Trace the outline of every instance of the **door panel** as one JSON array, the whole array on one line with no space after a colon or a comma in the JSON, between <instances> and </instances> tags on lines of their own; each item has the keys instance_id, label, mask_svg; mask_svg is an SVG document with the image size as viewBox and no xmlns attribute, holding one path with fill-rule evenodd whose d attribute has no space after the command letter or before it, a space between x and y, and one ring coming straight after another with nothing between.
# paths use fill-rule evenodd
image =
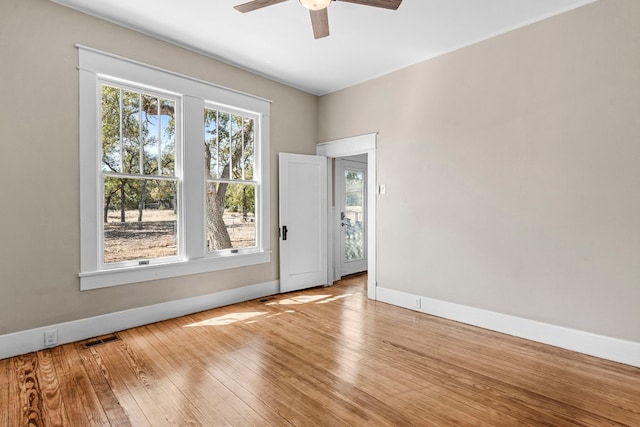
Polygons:
<instances>
[{"instance_id":1,"label":"door panel","mask_svg":"<svg viewBox=\"0 0 640 427\"><path fill-rule=\"evenodd\" d=\"M280 292L287 292L325 284L327 277L327 161L325 157L284 153L279 153L280 229Z\"/></svg>"}]
</instances>

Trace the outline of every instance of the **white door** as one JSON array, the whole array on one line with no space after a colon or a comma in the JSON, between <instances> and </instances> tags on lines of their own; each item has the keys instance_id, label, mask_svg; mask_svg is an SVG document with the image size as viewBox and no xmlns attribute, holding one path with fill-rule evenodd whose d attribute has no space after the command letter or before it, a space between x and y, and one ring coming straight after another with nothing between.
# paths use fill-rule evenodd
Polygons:
<instances>
[{"instance_id":1,"label":"white door","mask_svg":"<svg viewBox=\"0 0 640 427\"><path fill-rule=\"evenodd\" d=\"M367 182L366 177L367 163L341 159L336 161L336 195L339 208L340 232L340 275L344 276L365 271L367 270L367 244L366 240L367 232Z\"/></svg>"},{"instance_id":2,"label":"white door","mask_svg":"<svg viewBox=\"0 0 640 427\"><path fill-rule=\"evenodd\" d=\"M327 157L284 153L279 153L279 171L280 279L280 292L288 292L326 284L327 272Z\"/></svg>"}]
</instances>

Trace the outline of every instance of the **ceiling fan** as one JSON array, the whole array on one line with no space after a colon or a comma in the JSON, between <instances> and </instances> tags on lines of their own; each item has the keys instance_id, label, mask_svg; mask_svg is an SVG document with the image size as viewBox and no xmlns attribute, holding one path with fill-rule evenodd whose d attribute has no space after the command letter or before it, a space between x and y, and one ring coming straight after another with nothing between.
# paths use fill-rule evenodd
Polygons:
<instances>
[{"instance_id":1,"label":"ceiling fan","mask_svg":"<svg viewBox=\"0 0 640 427\"><path fill-rule=\"evenodd\" d=\"M329 35L329 29L327 8L332 1L340 1L357 4L396 10L400 5L403 0L299 0L302 5L310 11L312 26L315 40ZM249 12L255 10L280 3L289 0L254 0L233 7L243 13Z\"/></svg>"}]
</instances>

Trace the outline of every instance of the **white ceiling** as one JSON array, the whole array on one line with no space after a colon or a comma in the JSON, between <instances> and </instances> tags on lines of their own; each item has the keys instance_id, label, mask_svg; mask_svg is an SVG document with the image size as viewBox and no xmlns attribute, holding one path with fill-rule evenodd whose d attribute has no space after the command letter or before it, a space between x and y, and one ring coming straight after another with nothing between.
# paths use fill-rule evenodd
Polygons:
<instances>
[{"instance_id":1,"label":"white ceiling","mask_svg":"<svg viewBox=\"0 0 640 427\"><path fill-rule=\"evenodd\" d=\"M316 95L321 95L350 86L586 4L595 0L405 0L396 11L337 1L330 4L328 12L331 36L314 41L308 11L296 0L291 0L245 14L237 12L233 6L248 0L51 0L59 3L196 51Z\"/></svg>"}]
</instances>

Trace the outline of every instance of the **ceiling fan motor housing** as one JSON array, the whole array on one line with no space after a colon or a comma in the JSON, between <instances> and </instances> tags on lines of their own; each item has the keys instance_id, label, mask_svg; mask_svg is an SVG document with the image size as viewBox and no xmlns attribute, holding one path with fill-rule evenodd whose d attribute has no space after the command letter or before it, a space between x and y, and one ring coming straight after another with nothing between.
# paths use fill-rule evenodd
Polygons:
<instances>
[{"instance_id":1,"label":"ceiling fan motor housing","mask_svg":"<svg viewBox=\"0 0 640 427\"><path fill-rule=\"evenodd\" d=\"M310 10L321 10L326 8L331 2L331 0L299 0L302 5L306 8Z\"/></svg>"}]
</instances>

